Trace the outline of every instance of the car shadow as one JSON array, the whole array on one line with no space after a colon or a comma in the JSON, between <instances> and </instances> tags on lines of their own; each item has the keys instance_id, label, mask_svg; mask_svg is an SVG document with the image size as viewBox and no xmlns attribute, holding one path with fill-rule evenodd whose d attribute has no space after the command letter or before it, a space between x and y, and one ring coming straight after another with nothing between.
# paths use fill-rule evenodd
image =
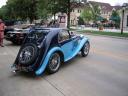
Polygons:
<instances>
[{"instance_id":1,"label":"car shadow","mask_svg":"<svg viewBox=\"0 0 128 96\"><path fill-rule=\"evenodd\" d=\"M5 46L12 46L15 47L20 46L22 45L14 44L10 42L10 43L5 44Z\"/></svg>"},{"instance_id":2,"label":"car shadow","mask_svg":"<svg viewBox=\"0 0 128 96\"><path fill-rule=\"evenodd\" d=\"M11 76L12 78L19 77L25 78L28 79L36 80L40 80L51 75L53 75L57 73L52 74L48 74L45 70L44 73L39 76L37 76L33 73L19 72L15 74L12 74ZM64 69L68 67L74 66L74 62L78 61L78 60L82 59L86 59L86 57L82 57L81 54L76 55L78 56L74 56L76 57L64 63L62 63L62 64L59 71L58 72L62 70L66 70ZM76 64L77 63L75 63L75 64Z\"/></svg>"}]
</instances>

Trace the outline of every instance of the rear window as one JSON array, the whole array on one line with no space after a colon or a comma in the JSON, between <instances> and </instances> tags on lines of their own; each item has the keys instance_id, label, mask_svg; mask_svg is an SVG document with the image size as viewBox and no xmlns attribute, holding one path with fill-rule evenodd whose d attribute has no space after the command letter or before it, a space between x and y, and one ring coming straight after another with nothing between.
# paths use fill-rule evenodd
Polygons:
<instances>
[{"instance_id":1,"label":"rear window","mask_svg":"<svg viewBox=\"0 0 128 96\"><path fill-rule=\"evenodd\" d=\"M47 35L49 31L50 30L45 30L41 29L43 30L36 30L29 33L28 38L33 38L40 39Z\"/></svg>"},{"instance_id":2,"label":"rear window","mask_svg":"<svg viewBox=\"0 0 128 96\"><path fill-rule=\"evenodd\" d=\"M50 30L36 30L36 32L35 33L38 38L42 38L40 37L47 35L49 31Z\"/></svg>"},{"instance_id":3,"label":"rear window","mask_svg":"<svg viewBox=\"0 0 128 96\"><path fill-rule=\"evenodd\" d=\"M69 34L67 30L62 30L58 35L58 41L61 42L68 40L70 38Z\"/></svg>"}]
</instances>

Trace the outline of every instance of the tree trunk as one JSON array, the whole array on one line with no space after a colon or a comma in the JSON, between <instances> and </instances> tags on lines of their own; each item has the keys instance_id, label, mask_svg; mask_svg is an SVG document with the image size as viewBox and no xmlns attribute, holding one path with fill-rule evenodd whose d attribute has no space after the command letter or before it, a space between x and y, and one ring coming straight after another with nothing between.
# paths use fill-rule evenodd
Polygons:
<instances>
[{"instance_id":1,"label":"tree trunk","mask_svg":"<svg viewBox=\"0 0 128 96\"><path fill-rule=\"evenodd\" d=\"M71 5L70 4L70 0L68 0L68 8L67 17L68 15L67 20L67 28L70 29L70 9Z\"/></svg>"}]
</instances>

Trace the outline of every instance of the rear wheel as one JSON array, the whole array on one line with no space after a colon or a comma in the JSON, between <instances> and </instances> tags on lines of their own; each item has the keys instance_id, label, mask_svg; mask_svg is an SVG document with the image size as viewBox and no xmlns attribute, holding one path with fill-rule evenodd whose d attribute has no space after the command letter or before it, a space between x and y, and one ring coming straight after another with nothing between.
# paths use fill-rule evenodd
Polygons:
<instances>
[{"instance_id":1,"label":"rear wheel","mask_svg":"<svg viewBox=\"0 0 128 96\"><path fill-rule=\"evenodd\" d=\"M82 46L81 53L82 57L86 57L88 54L90 49L90 45L89 42L86 42L83 47Z\"/></svg>"},{"instance_id":2,"label":"rear wheel","mask_svg":"<svg viewBox=\"0 0 128 96\"><path fill-rule=\"evenodd\" d=\"M48 64L47 68L47 72L50 74L57 72L59 70L61 62L61 59L59 53L53 53L50 58Z\"/></svg>"}]
</instances>

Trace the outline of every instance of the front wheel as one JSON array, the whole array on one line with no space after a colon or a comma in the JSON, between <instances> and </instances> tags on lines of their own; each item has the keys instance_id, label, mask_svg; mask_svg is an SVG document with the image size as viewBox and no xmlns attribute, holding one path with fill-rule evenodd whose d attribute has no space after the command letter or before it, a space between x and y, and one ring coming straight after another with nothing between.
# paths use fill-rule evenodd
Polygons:
<instances>
[{"instance_id":1,"label":"front wheel","mask_svg":"<svg viewBox=\"0 0 128 96\"><path fill-rule=\"evenodd\" d=\"M90 45L89 42L86 42L83 47L82 46L81 53L82 57L86 57L88 54L90 49Z\"/></svg>"},{"instance_id":2,"label":"front wheel","mask_svg":"<svg viewBox=\"0 0 128 96\"><path fill-rule=\"evenodd\" d=\"M53 53L50 58L48 64L47 68L47 72L50 74L52 74L58 71L60 67L61 61L60 55L57 53Z\"/></svg>"}]
</instances>

